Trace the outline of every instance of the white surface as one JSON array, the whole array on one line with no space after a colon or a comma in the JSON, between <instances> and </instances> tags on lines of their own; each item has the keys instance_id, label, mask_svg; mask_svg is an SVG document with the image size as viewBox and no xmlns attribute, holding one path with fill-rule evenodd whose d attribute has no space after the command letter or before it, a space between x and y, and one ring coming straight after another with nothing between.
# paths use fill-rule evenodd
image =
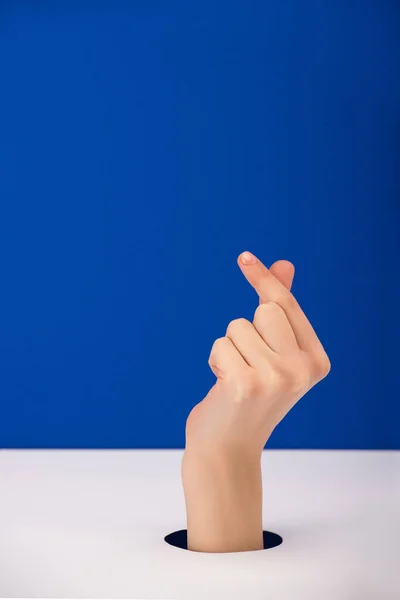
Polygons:
<instances>
[{"instance_id":1,"label":"white surface","mask_svg":"<svg viewBox=\"0 0 400 600\"><path fill-rule=\"evenodd\" d=\"M281 546L268 550L223 554L192 552L167 545L163 537L173 531L186 528L184 499L180 476L182 450L135 450L131 451L0 451L0 597L59 598L164 598L178 600L315 600L383 600L400 598L400 452L284 451L265 450L263 454L264 528L279 533L285 539Z\"/></svg>"}]
</instances>

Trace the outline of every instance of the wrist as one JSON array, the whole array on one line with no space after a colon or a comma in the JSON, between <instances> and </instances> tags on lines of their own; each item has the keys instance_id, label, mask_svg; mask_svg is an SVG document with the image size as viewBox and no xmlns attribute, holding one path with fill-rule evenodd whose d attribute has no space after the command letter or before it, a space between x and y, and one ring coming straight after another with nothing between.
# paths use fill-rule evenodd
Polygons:
<instances>
[{"instance_id":1,"label":"wrist","mask_svg":"<svg viewBox=\"0 0 400 600\"><path fill-rule=\"evenodd\" d=\"M183 455L182 465L184 470L189 471L189 468L194 469L205 469L210 472L227 471L238 471L241 469L253 470L261 467L261 462L262 450L258 449L229 448L207 449L186 445Z\"/></svg>"}]
</instances>

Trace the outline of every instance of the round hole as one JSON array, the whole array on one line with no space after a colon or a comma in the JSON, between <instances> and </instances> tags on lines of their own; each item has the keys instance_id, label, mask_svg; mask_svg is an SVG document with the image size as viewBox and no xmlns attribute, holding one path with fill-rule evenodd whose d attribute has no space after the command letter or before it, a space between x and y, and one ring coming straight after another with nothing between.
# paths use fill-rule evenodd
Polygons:
<instances>
[{"instance_id":1,"label":"round hole","mask_svg":"<svg viewBox=\"0 0 400 600\"><path fill-rule=\"evenodd\" d=\"M187 530L183 529L171 533L165 536L164 540L170 545L183 549L187 550ZM264 550L267 549L273 548L280 545L283 541L282 537L275 533L267 531L263 531Z\"/></svg>"}]
</instances>

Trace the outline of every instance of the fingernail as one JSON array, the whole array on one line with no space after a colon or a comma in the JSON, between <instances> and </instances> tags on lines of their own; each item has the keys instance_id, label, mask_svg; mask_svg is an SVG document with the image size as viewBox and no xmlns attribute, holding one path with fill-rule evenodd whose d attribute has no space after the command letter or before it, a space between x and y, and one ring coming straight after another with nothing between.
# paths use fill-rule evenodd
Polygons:
<instances>
[{"instance_id":1,"label":"fingernail","mask_svg":"<svg viewBox=\"0 0 400 600\"><path fill-rule=\"evenodd\" d=\"M258 262L256 257L251 253L247 251L244 251L240 256L240 260L243 264L248 265L255 264Z\"/></svg>"}]
</instances>

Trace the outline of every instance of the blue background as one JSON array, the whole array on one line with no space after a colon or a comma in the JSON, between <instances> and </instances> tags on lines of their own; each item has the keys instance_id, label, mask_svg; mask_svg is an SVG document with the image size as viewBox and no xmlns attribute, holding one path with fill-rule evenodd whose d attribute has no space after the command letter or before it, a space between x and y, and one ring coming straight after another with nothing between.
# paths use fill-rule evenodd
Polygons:
<instances>
[{"instance_id":1,"label":"blue background","mask_svg":"<svg viewBox=\"0 0 400 600\"><path fill-rule=\"evenodd\" d=\"M399 198L400 4L395 1L196 0L185 1L2 2L0 8L0 384L0 447L184 447L185 420L191 408L204 397L215 379L207 363L213 341L224 334L229 321L242 315L251 321L259 300L235 263L239 252L252 249L268 266L280 258L291 260L297 268L293 291L323 342L332 362L331 374L301 400L275 431L268 445L285 448L400 448L399 409Z\"/></svg>"}]
</instances>

